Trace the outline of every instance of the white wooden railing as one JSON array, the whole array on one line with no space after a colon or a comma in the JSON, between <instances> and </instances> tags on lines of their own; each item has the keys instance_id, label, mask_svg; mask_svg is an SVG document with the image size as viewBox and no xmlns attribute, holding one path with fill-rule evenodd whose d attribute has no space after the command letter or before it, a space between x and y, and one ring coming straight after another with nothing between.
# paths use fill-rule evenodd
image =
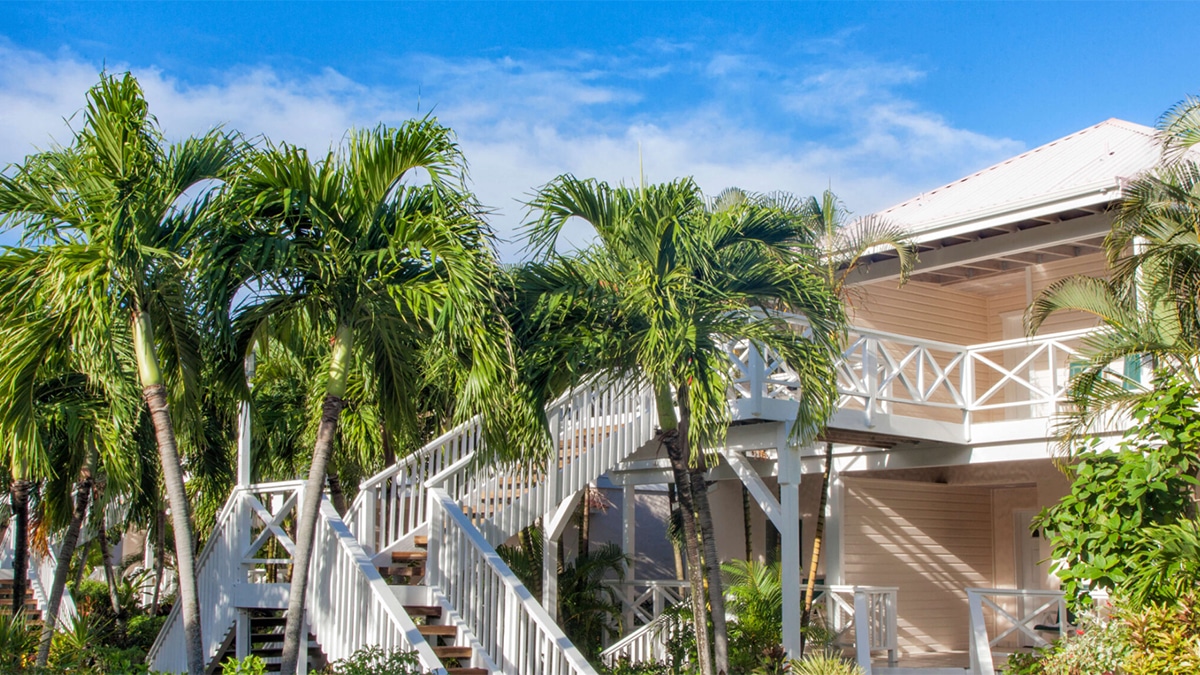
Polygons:
<instances>
[{"instance_id":1,"label":"white wooden railing","mask_svg":"<svg viewBox=\"0 0 1200 675\"><path fill-rule=\"evenodd\" d=\"M855 327L849 330L847 344L838 366L839 408L864 411L868 426L878 414L903 414L965 424L1016 418L1042 418L1054 415L1065 401L1072 368L1083 360L1080 350L1085 337L1095 333L1095 328L966 346ZM726 348L731 380L730 399L736 416L769 416L770 402L794 400L800 396L798 376L771 351L763 355L747 341L735 341ZM1110 375L1134 387L1140 373L1126 371L1128 364L1114 363ZM806 330L802 319L791 317L798 330Z\"/></svg>"},{"instance_id":2,"label":"white wooden railing","mask_svg":"<svg viewBox=\"0 0 1200 675\"><path fill-rule=\"evenodd\" d=\"M657 418L653 395L648 385L593 380L573 389L546 409L551 447L559 449L555 460L519 464L483 464L477 460L485 446L478 418L456 427L395 466L364 481L346 520L364 545L378 554L403 545L404 541L424 528L428 520L425 490L435 480L469 512L474 522L494 546L501 543L613 467L653 438Z\"/></svg>"},{"instance_id":3,"label":"white wooden railing","mask_svg":"<svg viewBox=\"0 0 1200 675\"><path fill-rule=\"evenodd\" d=\"M499 556L449 493L437 487L429 487L427 493L430 501L429 560L427 583L449 603L492 661L506 675L597 675L592 667Z\"/></svg>"},{"instance_id":4,"label":"white wooden railing","mask_svg":"<svg viewBox=\"0 0 1200 675\"><path fill-rule=\"evenodd\" d=\"M235 488L216 518L210 535L196 561L198 601L201 608L201 632L206 663L217 656L226 635L236 620L237 609L233 596L239 584L246 581L247 573L243 565L245 550L240 544L241 535L249 536L244 517L238 516L245 511L248 492L246 488ZM172 673L187 672L187 653L181 608L182 603L176 602L148 653L147 662L152 670ZM292 492L302 489L303 480L255 486L259 493Z\"/></svg>"},{"instance_id":5,"label":"white wooden railing","mask_svg":"<svg viewBox=\"0 0 1200 675\"><path fill-rule=\"evenodd\" d=\"M996 671L993 649L1010 635L1022 636L1036 647L1046 646L1050 642L1036 627L1042 624L1055 626L1051 639L1056 638L1070 628L1064 592L1051 590L981 588L967 588L970 636L969 647L971 671L973 675L994 675ZM1004 599L1015 600L1015 609L1003 606L997 601ZM989 628L997 633L991 636Z\"/></svg>"},{"instance_id":6,"label":"white wooden railing","mask_svg":"<svg viewBox=\"0 0 1200 675\"><path fill-rule=\"evenodd\" d=\"M239 604L258 605L263 597L252 592L255 586L285 591L287 584L270 570L286 573L295 546L284 526L286 520L295 516L303 497L304 480L236 487L215 521L213 532L197 560L198 591L206 663L216 657L236 620ZM317 525L306 603L307 624L330 659L346 658L359 648L370 644L416 652L423 668L438 675L446 671L373 563L371 558L325 497ZM177 602L146 659L155 671L180 672L187 670L181 607ZM275 606L286 607L286 593L275 594Z\"/></svg>"},{"instance_id":7,"label":"white wooden railing","mask_svg":"<svg viewBox=\"0 0 1200 675\"><path fill-rule=\"evenodd\" d=\"M37 605L43 613L47 610L57 563L52 541L46 555L42 555L32 548L28 552L28 562L27 579ZM9 525L0 541L0 568L12 572L15 541L15 528ZM70 626L77 617L75 604L68 588L64 587L57 617L59 626Z\"/></svg>"},{"instance_id":8,"label":"white wooden railing","mask_svg":"<svg viewBox=\"0 0 1200 675\"><path fill-rule=\"evenodd\" d=\"M633 632L641 627L657 620L667 608L688 600L690 585L689 581L675 580L605 580L604 585L615 588L622 605L623 625L625 632Z\"/></svg>"},{"instance_id":9,"label":"white wooden railing","mask_svg":"<svg viewBox=\"0 0 1200 675\"><path fill-rule=\"evenodd\" d=\"M446 670L396 596L378 571L369 555L338 515L329 498L322 501L306 602L308 623L330 661L347 658L363 646L376 645L388 650L415 651L423 671L435 675L446 675Z\"/></svg>"},{"instance_id":10,"label":"white wooden railing","mask_svg":"<svg viewBox=\"0 0 1200 675\"><path fill-rule=\"evenodd\" d=\"M679 618L668 614L661 614L651 621L643 625L603 650L600 654L601 662L611 667L623 659L633 663L641 663L649 661L663 662L670 657L668 643L679 629Z\"/></svg>"}]
</instances>

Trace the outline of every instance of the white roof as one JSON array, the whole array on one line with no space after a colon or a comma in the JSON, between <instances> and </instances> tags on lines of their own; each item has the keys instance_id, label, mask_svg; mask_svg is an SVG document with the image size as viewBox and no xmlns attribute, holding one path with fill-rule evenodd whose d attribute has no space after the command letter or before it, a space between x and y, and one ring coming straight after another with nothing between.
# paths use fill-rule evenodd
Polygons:
<instances>
[{"instance_id":1,"label":"white roof","mask_svg":"<svg viewBox=\"0 0 1200 675\"><path fill-rule=\"evenodd\" d=\"M878 214L908 231L918 240L979 229L1105 203L1116 198L1125 181L1153 167L1161 157L1155 129L1117 119L1109 119L884 210Z\"/></svg>"}]
</instances>

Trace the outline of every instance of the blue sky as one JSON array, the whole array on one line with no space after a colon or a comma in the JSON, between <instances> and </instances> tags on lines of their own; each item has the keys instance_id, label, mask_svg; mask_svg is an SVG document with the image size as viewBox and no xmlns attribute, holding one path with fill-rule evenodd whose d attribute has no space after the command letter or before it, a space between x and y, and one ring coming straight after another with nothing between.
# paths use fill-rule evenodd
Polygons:
<instances>
[{"instance_id":1,"label":"blue sky","mask_svg":"<svg viewBox=\"0 0 1200 675\"><path fill-rule=\"evenodd\" d=\"M1112 116L1151 125L1162 111L1188 93L1200 93L1193 28L1200 24L1200 4L1074 3L467 3L149 3L27 4L0 2L0 164L18 161L33 148L69 138L63 120L79 109L100 68L131 69L142 81L153 109L170 136L178 137L220 124L321 150L340 140L346 128L401 120L431 111L457 131L469 159L476 192L493 208L505 258L518 256L514 235L529 191L564 171L618 181L637 177L639 144L649 181L691 174L711 193L730 186L811 194L831 185L858 214L877 209Z\"/></svg>"}]
</instances>

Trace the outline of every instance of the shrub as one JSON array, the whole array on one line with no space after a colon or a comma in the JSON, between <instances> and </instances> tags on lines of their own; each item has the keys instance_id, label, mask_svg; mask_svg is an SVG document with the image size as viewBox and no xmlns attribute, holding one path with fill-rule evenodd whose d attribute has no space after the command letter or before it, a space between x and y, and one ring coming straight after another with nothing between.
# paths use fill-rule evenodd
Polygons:
<instances>
[{"instance_id":1,"label":"shrub","mask_svg":"<svg viewBox=\"0 0 1200 675\"><path fill-rule=\"evenodd\" d=\"M1075 632L1061 638L1045 651L1041 663L1041 670L1033 672L1049 675L1099 675L1121 672L1122 664L1130 651L1129 633L1127 625L1121 621L1106 621L1084 620Z\"/></svg>"},{"instance_id":2,"label":"shrub","mask_svg":"<svg viewBox=\"0 0 1200 675\"><path fill-rule=\"evenodd\" d=\"M267 668L265 661L258 656L250 655L239 661L235 657L230 657L221 664L224 675L265 675Z\"/></svg>"},{"instance_id":3,"label":"shrub","mask_svg":"<svg viewBox=\"0 0 1200 675\"><path fill-rule=\"evenodd\" d=\"M1117 618L1126 625L1131 648L1123 663L1124 672L1128 675L1158 675L1192 673L1200 672L1200 611L1193 596L1173 605L1152 604L1138 609L1126 608L1118 609Z\"/></svg>"},{"instance_id":4,"label":"shrub","mask_svg":"<svg viewBox=\"0 0 1200 675\"><path fill-rule=\"evenodd\" d=\"M1139 569L1138 554L1146 549L1143 544L1148 529L1181 521L1190 513L1198 465L1197 447L1200 436L1200 407L1188 384L1169 380L1158 380L1156 390L1136 404L1131 414L1138 421L1124 436L1114 452L1102 450L1096 437L1086 441L1078 451L1077 461L1070 469L1073 476L1072 492L1037 517L1034 525L1045 529L1052 548L1051 558L1066 561L1056 572L1071 603L1084 607L1090 601L1085 592L1088 586L1116 589Z\"/></svg>"},{"instance_id":5,"label":"shrub","mask_svg":"<svg viewBox=\"0 0 1200 675\"><path fill-rule=\"evenodd\" d=\"M793 659L788 663L787 672L793 675L864 675L863 669L855 663L844 658L834 651L827 650L808 654L800 659Z\"/></svg>"},{"instance_id":6,"label":"shrub","mask_svg":"<svg viewBox=\"0 0 1200 675\"><path fill-rule=\"evenodd\" d=\"M18 613L15 617L0 615L0 672L10 672L18 670L31 662L38 643L38 636L36 631L28 626L22 615Z\"/></svg>"},{"instance_id":7,"label":"shrub","mask_svg":"<svg viewBox=\"0 0 1200 675\"><path fill-rule=\"evenodd\" d=\"M414 652L394 651L388 652L377 646L367 646L358 650L348 658L337 661L327 668L329 675L423 675L424 673Z\"/></svg>"},{"instance_id":8,"label":"shrub","mask_svg":"<svg viewBox=\"0 0 1200 675\"><path fill-rule=\"evenodd\" d=\"M654 661L631 662L627 657L623 657L611 666L602 666L600 672L604 675L674 675L670 664Z\"/></svg>"}]
</instances>

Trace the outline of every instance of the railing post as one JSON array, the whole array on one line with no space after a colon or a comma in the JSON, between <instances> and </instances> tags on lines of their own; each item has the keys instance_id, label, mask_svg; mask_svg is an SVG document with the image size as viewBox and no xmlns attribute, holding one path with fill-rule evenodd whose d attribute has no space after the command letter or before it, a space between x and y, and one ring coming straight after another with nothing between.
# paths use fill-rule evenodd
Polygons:
<instances>
[{"instance_id":1,"label":"railing post","mask_svg":"<svg viewBox=\"0 0 1200 675\"><path fill-rule=\"evenodd\" d=\"M970 443L972 437L972 427L976 393L975 388L975 360L972 353L969 349L963 356L961 393L963 398L963 421L965 440Z\"/></svg>"},{"instance_id":2,"label":"railing post","mask_svg":"<svg viewBox=\"0 0 1200 675\"><path fill-rule=\"evenodd\" d=\"M442 584L442 566L441 555L443 530L443 513L440 505L437 501L437 489L427 489L428 514L429 528L427 542L427 573L429 577L429 585L440 588Z\"/></svg>"},{"instance_id":3,"label":"railing post","mask_svg":"<svg viewBox=\"0 0 1200 675\"><path fill-rule=\"evenodd\" d=\"M969 618L970 633L969 648L971 671L973 675L994 675L995 671L987 629L982 610L982 595L975 589L967 589L969 610Z\"/></svg>"},{"instance_id":4,"label":"railing post","mask_svg":"<svg viewBox=\"0 0 1200 675\"><path fill-rule=\"evenodd\" d=\"M871 622L867 590L856 587L854 591L854 616L856 652L856 660L865 675L872 675L871 656Z\"/></svg>"},{"instance_id":5,"label":"railing post","mask_svg":"<svg viewBox=\"0 0 1200 675\"><path fill-rule=\"evenodd\" d=\"M747 356L749 389L751 396L750 406L752 416L757 417L762 415L765 384L765 361L757 346L752 342L748 342Z\"/></svg>"}]
</instances>

